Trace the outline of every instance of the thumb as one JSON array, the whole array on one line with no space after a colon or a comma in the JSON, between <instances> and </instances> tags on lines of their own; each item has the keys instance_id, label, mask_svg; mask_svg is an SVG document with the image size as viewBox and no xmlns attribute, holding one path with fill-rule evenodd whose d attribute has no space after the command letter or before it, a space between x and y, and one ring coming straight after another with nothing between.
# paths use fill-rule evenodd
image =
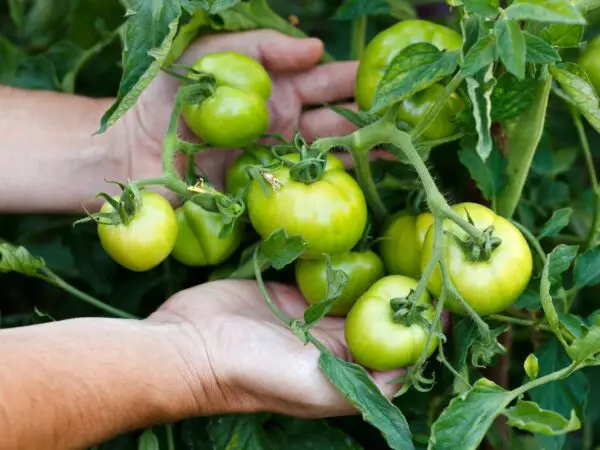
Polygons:
<instances>
[{"instance_id":1,"label":"thumb","mask_svg":"<svg viewBox=\"0 0 600 450\"><path fill-rule=\"evenodd\" d=\"M257 60L268 70L275 72L287 72L305 70L314 66L318 63L324 52L323 43L317 38L298 38L288 36L276 31L263 29L236 33L214 35L203 37L192 44L182 57L181 62L189 65L204 54L223 51L232 51L244 54Z\"/></svg>"}]
</instances>

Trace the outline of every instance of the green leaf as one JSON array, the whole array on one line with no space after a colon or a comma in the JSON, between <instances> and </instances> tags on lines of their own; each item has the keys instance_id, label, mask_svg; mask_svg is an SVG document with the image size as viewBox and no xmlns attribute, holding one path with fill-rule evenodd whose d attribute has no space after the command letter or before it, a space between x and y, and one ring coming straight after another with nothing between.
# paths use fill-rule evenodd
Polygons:
<instances>
[{"instance_id":1,"label":"green leaf","mask_svg":"<svg viewBox=\"0 0 600 450\"><path fill-rule=\"evenodd\" d=\"M188 0L191 7L198 8L205 10L210 14L218 14L238 4L242 0Z\"/></svg>"},{"instance_id":2,"label":"green leaf","mask_svg":"<svg viewBox=\"0 0 600 450\"><path fill-rule=\"evenodd\" d=\"M410 19L416 17L416 12L412 3L407 0L345 0L338 8L335 13L333 19L348 21L363 16L390 16L400 20Z\"/></svg>"},{"instance_id":3,"label":"green leaf","mask_svg":"<svg viewBox=\"0 0 600 450\"><path fill-rule=\"evenodd\" d=\"M105 113L102 118L99 133L103 132L120 118L134 105L142 91L146 88L159 72L169 53L170 47L177 30L180 17L182 13L180 1L158 2L150 2L143 0L132 0L128 2L127 21L124 34L123 69L123 76L115 102Z\"/></svg>"},{"instance_id":4,"label":"green leaf","mask_svg":"<svg viewBox=\"0 0 600 450\"><path fill-rule=\"evenodd\" d=\"M379 116L368 113L364 111L356 111L346 108L340 107L336 105L331 105L328 107L351 123L359 127L363 127L378 120Z\"/></svg>"},{"instance_id":5,"label":"green leaf","mask_svg":"<svg viewBox=\"0 0 600 450\"><path fill-rule=\"evenodd\" d=\"M478 72L493 63L496 58L496 42L494 37L490 35L487 35L478 40L469 50L464 59L462 66L462 72L465 77L473 76Z\"/></svg>"},{"instance_id":6,"label":"green leaf","mask_svg":"<svg viewBox=\"0 0 600 450\"><path fill-rule=\"evenodd\" d=\"M507 417L509 426L512 426L528 432L540 434L548 436L555 436L565 434L577 430L581 428L581 424L574 410L571 411L570 419L568 420L556 412L547 410L541 409L537 403L528 401L518 400L516 406L505 411L504 415Z\"/></svg>"},{"instance_id":7,"label":"green leaf","mask_svg":"<svg viewBox=\"0 0 600 450\"><path fill-rule=\"evenodd\" d=\"M585 376L581 371L577 371L566 378L542 385L531 390L528 395L542 408L556 412L564 417L568 416L571 410L575 410L579 417L584 417L583 408L588 394L589 384ZM571 359L566 353L564 349L556 339L551 339L550 341L541 345L535 353L538 358L540 369L538 377L542 377L562 369L572 363ZM564 436L549 437L543 436L536 436L540 448L549 449L563 449Z\"/></svg>"},{"instance_id":8,"label":"green leaf","mask_svg":"<svg viewBox=\"0 0 600 450\"><path fill-rule=\"evenodd\" d=\"M525 38L518 22L513 20L500 19L495 24L495 28L497 48L498 55L508 71L513 74L519 79L525 79L526 45Z\"/></svg>"},{"instance_id":9,"label":"green leaf","mask_svg":"<svg viewBox=\"0 0 600 450\"><path fill-rule=\"evenodd\" d=\"M363 367L343 360L328 352L322 352L319 361L320 367L339 392L353 405L361 412L363 419L381 431L389 447L394 450L410 450L414 449L410 430L405 418L399 409L383 396Z\"/></svg>"},{"instance_id":10,"label":"green leaf","mask_svg":"<svg viewBox=\"0 0 600 450\"><path fill-rule=\"evenodd\" d=\"M556 49L546 41L526 31L522 34L524 34L526 46L526 58L527 62L535 64L548 64L561 60L560 55Z\"/></svg>"},{"instance_id":11,"label":"green leaf","mask_svg":"<svg viewBox=\"0 0 600 450\"><path fill-rule=\"evenodd\" d=\"M497 16L499 12L499 0L463 0L462 2L466 10L477 15L482 16L488 18Z\"/></svg>"},{"instance_id":12,"label":"green leaf","mask_svg":"<svg viewBox=\"0 0 600 450\"><path fill-rule=\"evenodd\" d=\"M434 45L422 43L409 46L402 50L389 64L376 90L370 113L375 113L401 101L417 92L422 90L454 72L459 62L460 52L441 52Z\"/></svg>"},{"instance_id":13,"label":"green leaf","mask_svg":"<svg viewBox=\"0 0 600 450\"><path fill-rule=\"evenodd\" d=\"M325 420L306 420L282 416L276 416L275 419L281 427L270 427L268 434L269 442L272 450L282 449L289 450L362 450L362 447L351 437L340 430L330 427Z\"/></svg>"},{"instance_id":14,"label":"green leaf","mask_svg":"<svg viewBox=\"0 0 600 450\"><path fill-rule=\"evenodd\" d=\"M259 257L259 261L265 260L271 263L273 268L280 270L297 259L305 251L306 245L301 236L288 236L282 228L274 232L269 236L260 244Z\"/></svg>"},{"instance_id":15,"label":"green leaf","mask_svg":"<svg viewBox=\"0 0 600 450\"><path fill-rule=\"evenodd\" d=\"M329 255L327 255L327 267L326 271L327 279L327 283L326 298L319 302L308 307L304 314L305 325L310 326L322 319L327 314L331 308L335 299L337 299L342 293L348 282L349 278L347 274L342 270L337 270L332 267Z\"/></svg>"},{"instance_id":16,"label":"green leaf","mask_svg":"<svg viewBox=\"0 0 600 450\"><path fill-rule=\"evenodd\" d=\"M477 449L496 417L503 412L512 399L512 395L488 379L481 378L476 381L471 389L464 394L452 399L448 407L444 409L432 427L432 433L429 445L429 450L473 450Z\"/></svg>"},{"instance_id":17,"label":"green leaf","mask_svg":"<svg viewBox=\"0 0 600 450\"><path fill-rule=\"evenodd\" d=\"M563 62L550 67L550 72L561 87L566 95L572 100L573 104L596 130L600 133L600 100L586 73L580 67L575 64L567 62Z\"/></svg>"},{"instance_id":18,"label":"green leaf","mask_svg":"<svg viewBox=\"0 0 600 450\"><path fill-rule=\"evenodd\" d=\"M551 217L542 227L538 236L538 239L541 239L545 237L554 236L558 234L569 224L570 218L573 212L573 208L565 208L554 211Z\"/></svg>"},{"instance_id":19,"label":"green leaf","mask_svg":"<svg viewBox=\"0 0 600 450\"><path fill-rule=\"evenodd\" d=\"M269 450L265 435L262 426L264 419L264 415L256 414L234 414L223 416L211 417L208 426L208 433L215 447L219 449L236 450Z\"/></svg>"},{"instance_id":20,"label":"green leaf","mask_svg":"<svg viewBox=\"0 0 600 450\"><path fill-rule=\"evenodd\" d=\"M576 339L568 350L568 353L575 363L582 363L600 352L600 327L594 327L581 339Z\"/></svg>"},{"instance_id":21,"label":"green leaf","mask_svg":"<svg viewBox=\"0 0 600 450\"><path fill-rule=\"evenodd\" d=\"M582 40L585 28L581 25L563 24L551 24L541 30L540 37L554 46L561 48L578 47Z\"/></svg>"},{"instance_id":22,"label":"green leaf","mask_svg":"<svg viewBox=\"0 0 600 450\"><path fill-rule=\"evenodd\" d=\"M491 97L494 87L496 81L493 77L493 67L491 64L487 70L479 72L474 78L470 77L466 79L468 93L472 106L478 138L476 149L478 155L485 161L492 152L493 142L491 135Z\"/></svg>"},{"instance_id":23,"label":"green leaf","mask_svg":"<svg viewBox=\"0 0 600 450\"><path fill-rule=\"evenodd\" d=\"M509 73L504 73L498 80L491 96L492 108L491 115L493 121L499 121L514 118L518 116L531 104L536 92L536 81L529 79L519 80L513 75Z\"/></svg>"},{"instance_id":24,"label":"green leaf","mask_svg":"<svg viewBox=\"0 0 600 450\"><path fill-rule=\"evenodd\" d=\"M41 258L35 257L30 254L28 250L21 246L17 247L5 242L0 244L0 273L15 272L29 276L37 277L39 275L38 270L46 266L45 261Z\"/></svg>"},{"instance_id":25,"label":"green leaf","mask_svg":"<svg viewBox=\"0 0 600 450\"><path fill-rule=\"evenodd\" d=\"M4 84L6 85L11 84L17 73L17 70L20 64L25 57L24 53L16 46L14 45L8 40L1 36L0 37L0 61L3 61L0 65L0 84Z\"/></svg>"},{"instance_id":26,"label":"green leaf","mask_svg":"<svg viewBox=\"0 0 600 450\"><path fill-rule=\"evenodd\" d=\"M487 200L491 200L503 189L506 184L506 170L507 162L496 146L493 146L491 154L487 160L483 161L473 145L462 145L458 153L460 162L469 170L470 175L483 195Z\"/></svg>"},{"instance_id":27,"label":"green leaf","mask_svg":"<svg viewBox=\"0 0 600 450\"><path fill-rule=\"evenodd\" d=\"M477 326L469 317L462 317L452 322L453 326L453 343L456 349L454 357L455 364L455 368L459 371L463 369L466 363L469 349L479 337Z\"/></svg>"},{"instance_id":28,"label":"green leaf","mask_svg":"<svg viewBox=\"0 0 600 450\"><path fill-rule=\"evenodd\" d=\"M138 450L160 450L160 446L158 438L154 433L152 429L148 428L140 436L138 442Z\"/></svg>"},{"instance_id":29,"label":"green leaf","mask_svg":"<svg viewBox=\"0 0 600 450\"><path fill-rule=\"evenodd\" d=\"M566 345L561 335L561 327L557 313L553 303L552 294L552 287L560 282L563 273L566 272L577 255L578 247L574 246L559 245L549 254L541 276L540 289L540 298L546 319L551 326L554 332L564 345Z\"/></svg>"},{"instance_id":30,"label":"green leaf","mask_svg":"<svg viewBox=\"0 0 600 450\"><path fill-rule=\"evenodd\" d=\"M578 256L574 265L574 288L579 289L586 286L592 286L600 283L600 248L594 248Z\"/></svg>"},{"instance_id":31,"label":"green leaf","mask_svg":"<svg viewBox=\"0 0 600 450\"><path fill-rule=\"evenodd\" d=\"M512 20L525 20L569 24L585 24L586 22L581 13L570 0L515 0L505 11L506 16Z\"/></svg>"}]
</instances>

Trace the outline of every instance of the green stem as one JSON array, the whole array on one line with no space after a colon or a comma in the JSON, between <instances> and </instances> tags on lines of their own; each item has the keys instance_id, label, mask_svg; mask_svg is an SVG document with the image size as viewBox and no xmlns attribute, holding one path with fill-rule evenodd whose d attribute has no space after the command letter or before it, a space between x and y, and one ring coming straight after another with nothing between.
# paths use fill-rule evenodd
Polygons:
<instances>
[{"instance_id":1,"label":"green stem","mask_svg":"<svg viewBox=\"0 0 600 450\"><path fill-rule=\"evenodd\" d=\"M414 297L417 301L425 291L427 285L439 261L443 256L444 243L443 234L443 223L441 219L438 218L434 220L434 238L432 254L420 278L414 293Z\"/></svg>"},{"instance_id":2,"label":"green stem","mask_svg":"<svg viewBox=\"0 0 600 450\"><path fill-rule=\"evenodd\" d=\"M167 450L175 450L175 442L173 432L173 424L166 424L165 426L166 430L167 444Z\"/></svg>"},{"instance_id":3,"label":"green stem","mask_svg":"<svg viewBox=\"0 0 600 450\"><path fill-rule=\"evenodd\" d=\"M350 59L355 60L359 60L363 53L365 46L367 24L368 20L366 14L356 18L352 22L352 31L351 46Z\"/></svg>"},{"instance_id":4,"label":"green stem","mask_svg":"<svg viewBox=\"0 0 600 450\"><path fill-rule=\"evenodd\" d=\"M489 319L501 322L517 325L534 328L549 332L553 332L553 328L548 325L543 324L537 321L523 319L506 315L498 314L492 314L488 316Z\"/></svg>"},{"instance_id":5,"label":"green stem","mask_svg":"<svg viewBox=\"0 0 600 450\"><path fill-rule=\"evenodd\" d=\"M579 364L573 362L572 364L562 369L531 381L511 391L511 394L513 394L513 398L516 398L528 391L534 388L550 382L565 378L579 368Z\"/></svg>"},{"instance_id":6,"label":"green stem","mask_svg":"<svg viewBox=\"0 0 600 450\"><path fill-rule=\"evenodd\" d=\"M586 133L580 115L576 110L572 110L573 120L577 130L581 146L583 150L585 159L594 196L592 221L587 238L583 247L583 252L594 246L594 244L598 236L598 231L600 227L600 187L598 184L598 179L592 155Z\"/></svg>"},{"instance_id":7,"label":"green stem","mask_svg":"<svg viewBox=\"0 0 600 450\"><path fill-rule=\"evenodd\" d=\"M254 273L259 289L266 301L268 306L275 315L283 322L289 327L291 327L292 323L291 319L290 319L277 308L270 296L263 281L261 268L258 260L258 256L259 246L254 250L253 257L253 261Z\"/></svg>"},{"instance_id":8,"label":"green stem","mask_svg":"<svg viewBox=\"0 0 600 450\"><path fill-rule=\"evenodd\" d=\"M410 134L414 141L418 140L425 131L432 123L442 111L443 107L450 97L462 83L464 79L459 71L446 86L442 94L437 99L433 106L429 110L424 118L416 127L411 130Z\"/></svg>"},{"instance_id":9,"label":"green stem","mask_svg":"<svg viewBox=\"0 0 600 450\"><path fill-rule=\"evenodd\" d=\"M547 257L538 239L525 227L518 222L511 219L511 223L517 228L518 228L525 237L530 244L538 254L542 261L545 266L547 261Z\"/></svg>"},{"instance_id":10,"label":"green stem","mask_svg":"<svg viewBox=\"0 0 600 450\"><path fill-rule=\"evenodd\" d=\"M540 141L544 127L552 78L549 74L546 79L540 82L535 96L529 107L507 128L507 144L508 164L507 168L508 180L507 184L498 197L497 212L507 218L512 217L520 199L535 152Z\"/></svg>"},{"instance_id":11,"label":"green stem","mask_svg":"<svg viewBox=\"0 0 600 450\"><path fill-rule=\"evenodd\" d=\"M378 221L383 221L388 215L388 211L380 197L373 179L371 169L369 162L368 152L352 149L352 155L358 180L358 181L362 188L368 203L372 210L375 217Z\"/></svg>"},{"instance_id":12,"label":"green stem","mask_svg":"<svg viewBox=\"0 0 600 450\"><path fill-rule=\"evenodd\" d=\"M83 301L114 316L125 319L139 319L136 316L107 304L79 290L65 281L48 268L39 269L42 275L41 278L50 283L64 290Z\"/></svg>"}]
</instances>

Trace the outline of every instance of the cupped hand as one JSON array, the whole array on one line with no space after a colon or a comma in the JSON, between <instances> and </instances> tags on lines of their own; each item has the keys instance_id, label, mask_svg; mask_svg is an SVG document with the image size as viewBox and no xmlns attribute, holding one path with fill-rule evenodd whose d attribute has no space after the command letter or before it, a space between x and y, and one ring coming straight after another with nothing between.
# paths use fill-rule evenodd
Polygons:
<instances>
[{"instance_id":1,"label":"cupped hand","mask_svg":"<svg viewBox=\"0 0 600 450\"><path fill-rule=\"evenodd\" d=\"M300 417L313 418L351 414L356 411L336 390L319 368L319 350L311 344L305 345L269 309L256 283L252 281L228 280L208 283L176 294L147 320L154 322L174 323L180 331L174 343L191 375L185 376L195 398L208 399L198 403L194 414L267 411ZM344 319L325 317L312 330L313 334L336 355L347 360L352 359L344 338ZM277 307L290 318L301 318L307 305L297 288L277 283L270 283L268 290ZM372 374L373 379L384 395L391 397L400 387L390 382L403 374L399 371Z\"/></svg>"},{"instance_id":2,"label":"cupped hand","mask_svg":"<svg viewBox=\"0 0 600 450\"><path fill-rule=\"evenodd\" d=\"M282 134L288 138L298 129L307 140L317 137L347 133L353 130L353 126L340 116L322 105L353 98L357 63L350 61L318 65L324 51L322 42L313 38L293 38L271 30L256 30L203 37L190 46L179 62L189 65L204 54L222 51L235 51L255 58L268 70L273 82L273 91L269 102L270 124L269 132ZM136 105L127 117L129 157L129 177L133 179L158 176L161 172L161 157L162 141L166 132L179 82L166 73L160 73L142 95ZM225 171L236 153L222 149L212 149L197 156L197 162L202 172L218 187L222 187ZM194 136L183 126L180 135L189 141Z\"/></svg>"}]
</instances>

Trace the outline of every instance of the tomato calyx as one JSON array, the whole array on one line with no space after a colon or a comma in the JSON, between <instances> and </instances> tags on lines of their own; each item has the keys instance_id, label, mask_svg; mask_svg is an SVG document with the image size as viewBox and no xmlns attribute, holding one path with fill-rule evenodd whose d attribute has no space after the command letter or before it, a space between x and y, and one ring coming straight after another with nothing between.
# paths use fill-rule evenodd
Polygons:
<instances>
[{"instance_id":1,"label":"tomato calyx","mask_svg":"<svg viewBox=\"0 0 600 450\"><path fill-rule=\"evenodd\" d=\"M451 232L445 231L445 233L451 236L455 240L466 255L469 261L476 262L487 261L491 258L493 251L501 245L502 240L493 234L495 226L491 225L484 230L480 240L470 236L464 239L460 238ZM472 219L467 212L467 217L471 225L475 225Z\"/></svg>"},{"instance_id":2,"label":"tomato calyx","mask_svg":"<svg viewBox=\"0 0 600 450\"><path fill-rule=\"evenodd\" d=\"M289 166L290 176L293 180L307 184L311 184L321 179L326 167L327 159L327 153L320 150L314 147L309 146L299 133L296 133L293 138L290 144L277 145L273 147L274 154L280 161ZM300 156L298 162L293 162L281 157L291 153L298 153Z\"/></svg>"},{"instance_id":3,"label":"tomato calyx","mask_svg":"<svg viewBox=\"0 0 600 450\"><path fill-rule=\"evenodd\" d=\"M430 324L423 316L423 313L430 308L426 305L417 303L414 297L416 293L411 289L410 293L405 297L392 298L390 301L390 306L393 312L392 315L392 320L396 323L409 327L414 324L417 324L427 328Z\"/></svg>"},{"instance_id":4,"label":"tomato calyx","mask_svg":"<svg viewBox=\"0 0 600 450\"><path fill-rule=\"evenodd\" d=\"M122 190L121 195L117 198L108 194L103 192L96 196L102 198L112 207L112 211L106 212L88 213L88 216L75 222L74 225L76 225L93 221L99 224L116 226L129 224L133 219L142 206L142 197L140 188L134 184L125 185L119 182L111 181L111 183L117 184Z\"/></svg>"},{"instance_id":5,"label":"tomato calyx","mask_svg":"<svg viewBox=\"0 0 600 450\"><path fill-rule=\"evenodd\" d=\"M223 227L218 238L224 238L232 232L235 224L243 215L245 211L245 203L241 198L235 197L230 197L221 193L212 187L201 182L193 186L188 186L188 191L195 193L189 200L198 205L205 210L215 212L220 214L223 223Z\"/></svg>"}]
</instances>

